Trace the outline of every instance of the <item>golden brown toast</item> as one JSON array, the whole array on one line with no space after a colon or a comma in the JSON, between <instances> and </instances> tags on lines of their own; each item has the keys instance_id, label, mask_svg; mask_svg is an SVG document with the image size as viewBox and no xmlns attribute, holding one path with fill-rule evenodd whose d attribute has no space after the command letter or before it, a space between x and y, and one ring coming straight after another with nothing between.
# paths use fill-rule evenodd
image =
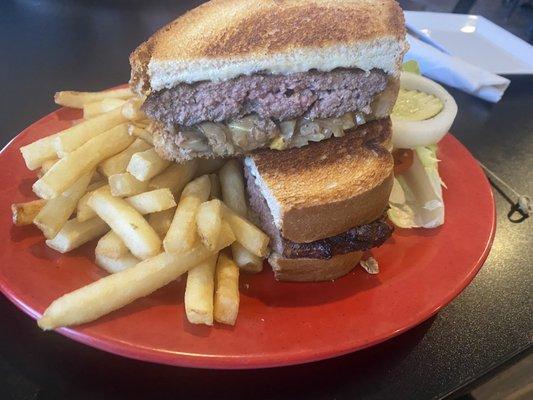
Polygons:
<instances>
[{"instance_id":1,"label":"golden brown toast","mask_svg":"<svg viewBox=\"0 0 533 400\"><path fill-rule=\"evenodd\" d=\"M381 217L387 206L393 180L393 159L387 146L390 142L391 124L389 117L359 126L356 131L339 138L333 138L303 147L281 151L259 151L245 158L244 163L249 172L255 177L255 182L266 200L272 214L275 224L284 238L300 243L305 243L337 235L353 227L369 223Z\"/></svg>"},{"instance_id":2,"label":"golden brown toast","mask_svg":"<svg viewBox=\"0 0 533 400\"><path fill-rule=\"evenodd\" d=\"M211 0L183 15L161 29L132 53L130 60L132 71L131 86L143 93L172 87L181 82L189 83L204 80L226 80L242 74L250 74L260 71L284 74L315 69L328 71L338 67L369 69L378 68L393 76L398 75L406 46L403 12L395 0L260 0Z\"/></svg>"}]
</instances>

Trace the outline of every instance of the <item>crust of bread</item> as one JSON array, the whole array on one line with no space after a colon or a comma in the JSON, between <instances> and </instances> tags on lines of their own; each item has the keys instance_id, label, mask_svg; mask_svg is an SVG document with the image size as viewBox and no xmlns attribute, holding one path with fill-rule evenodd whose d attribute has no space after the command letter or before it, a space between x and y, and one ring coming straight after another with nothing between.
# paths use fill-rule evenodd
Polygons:
<instances>
[{"instance_id":1,"label":"crust of bread","mask_svg":"<svg viewBox=\"0 0 533 400\"><path fill-rule=\"evenodd\" d=\"M189 83L205 80L227 80L239 75L250 74L260 71L281 74L306 71L312 69L327 71L340 67L368 69L379 68L394 76L399 74L403 55L407 49L403 12L395 0L261 0L212 0L188 12L161 29L134 51L130 57L132 72L131 87L143 93L170 87L182 82Z\"/></svg>"},{"instance_id":2,"label":"crust of bread","mask_svg":"<svg viewBox=\"0 0 533 400\"><path fill-rule=\"evenodd\" d=\"M381 217L387 206L393 180L393 159L387 147L391 137L391 125L390 118L370 122L358 127L355 134L348 133L343 137L330 139L303 147L281 151L260 151L245 158L244 163L254 177L270 209L275 224L285 238L298 243L306 243L340 234L353 227L369 223Z\"/></svg>"},{"instance_id":3,"label":"crust of bread","mask_svg":"<svg viewBox=\"0 0 533 400\"><path fill-rule=\"evenodd\" d=\"M271 266L278 281L288 281L307 282L326 281L335 279L347 274L350 271L359 263L363 253L359 251L334 256L330 259L321 259L299 258L291 259L283 257L276 253L272 253L268 259Z\"/></svg>"}]
</instances>

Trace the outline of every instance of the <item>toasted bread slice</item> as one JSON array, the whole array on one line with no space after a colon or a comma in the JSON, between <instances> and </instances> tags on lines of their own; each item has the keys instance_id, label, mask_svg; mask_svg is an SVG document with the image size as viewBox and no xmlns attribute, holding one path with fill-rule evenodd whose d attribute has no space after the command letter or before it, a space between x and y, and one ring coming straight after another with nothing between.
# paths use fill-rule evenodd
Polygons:
<instances>
[{"instance_id":1,"label":"toasted bread slice","mask_svg":"<svg viewBox=\"0 0 533 400\"><path fill-rule=\"evenodd\" d=\"M244 163L248 171L255 179L255 183L268 204L275 226L280 230L282 237L298 243L307 243L337 235L353 227L369 223L381 217L387 206L393 180L393 159L390 152L391 121L387 118L365 124L341 138L334 138L299 148L282 151L260 151L245 158Z\"/></svg>"},{"instance_id":2,"label":"toasted bread slice","mask_svg":"<svg viewBox=\"0 0 533 400\"><path fill-rule=\"evenodd\" d=\"M368 71L374 68L380 69L393 76L398 77L403 56L407 48L402 10L394 0L311 0L307 1L293 0L211 0L180 17L161 29L132 53L130 60L132 71L131 84L134 89L145 94L165 88L170 88L179 83L191 83L204 80L224 80L261 71L276 74L307 71L313 69L328 71L338 67L359 68Z\"/></svg>"},{"instance_id":3,"label":"toasted bread slice","mask_svg":"<svg viewBox=\"0 0 533 400\"><path fill-rule=\"evenodd\" d=\"M276 253L272 253L268 259L277 280L282 281L312 282L332 280L340 277L346 274L354 268L359 262L363 253L359 251L338 255L328 259L292 258L285 258Z\"/></svg>"}]
</instances>

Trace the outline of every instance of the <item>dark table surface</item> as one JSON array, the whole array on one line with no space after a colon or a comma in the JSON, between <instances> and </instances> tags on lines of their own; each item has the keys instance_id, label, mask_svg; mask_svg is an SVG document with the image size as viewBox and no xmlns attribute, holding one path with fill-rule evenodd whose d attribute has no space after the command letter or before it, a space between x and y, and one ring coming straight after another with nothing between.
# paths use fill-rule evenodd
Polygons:
<instances>
[{"instance_id":1,"label":"dark table surface","mask_svg":"<svg viewBox=\"0 0 533 400\"><path fill-rule=\"evenodd\" d=\"M54 333L42 333L33 321L0 296L0 398L26 399L151 397L198 398L351 399L438 398L457 395L464 388L524 354L530 346L533 323L531 300L533 248L531 219L516 224L508 220L509 203L495 192L498 214L496 238L490 255L477 277L465 291L433 318L399 337L372 348L339 358L306 365L266 370L240 371L208 371L154 365L123 358L84 346ZM99 90L127 81L129 74L128 53L157 28L192 6L193 1L52 1L21 0L0 2L0 86L2 90L0 110L1 141L3 145L30 123L57 108L52 99L53 93L59 89ZM459 106L459 113L452 130L474 155L520 191L533 194L532 164L533 144L533 76L516 76L501 102L492 105L452 89ZM456 240L469 240L459 236Z\"/></svg>"}]
</instances>

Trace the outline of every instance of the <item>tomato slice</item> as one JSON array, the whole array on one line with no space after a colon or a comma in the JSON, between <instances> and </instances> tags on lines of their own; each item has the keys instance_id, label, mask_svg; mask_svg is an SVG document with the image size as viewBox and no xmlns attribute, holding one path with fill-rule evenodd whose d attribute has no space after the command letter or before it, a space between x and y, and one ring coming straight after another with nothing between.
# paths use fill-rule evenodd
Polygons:
<instances>
[{"instance_id":1,"label":"tomato slice","mask_svg":"<svg viewBox=\"0 0 533 400\"><path fill-rule=\"evenodd\" d=\"M410 168L413 162L413 151L410 149L395 149L392 154L394 159L394 174L397 175L401 174L406 171Z\"/></svg>"}]
</instances>

